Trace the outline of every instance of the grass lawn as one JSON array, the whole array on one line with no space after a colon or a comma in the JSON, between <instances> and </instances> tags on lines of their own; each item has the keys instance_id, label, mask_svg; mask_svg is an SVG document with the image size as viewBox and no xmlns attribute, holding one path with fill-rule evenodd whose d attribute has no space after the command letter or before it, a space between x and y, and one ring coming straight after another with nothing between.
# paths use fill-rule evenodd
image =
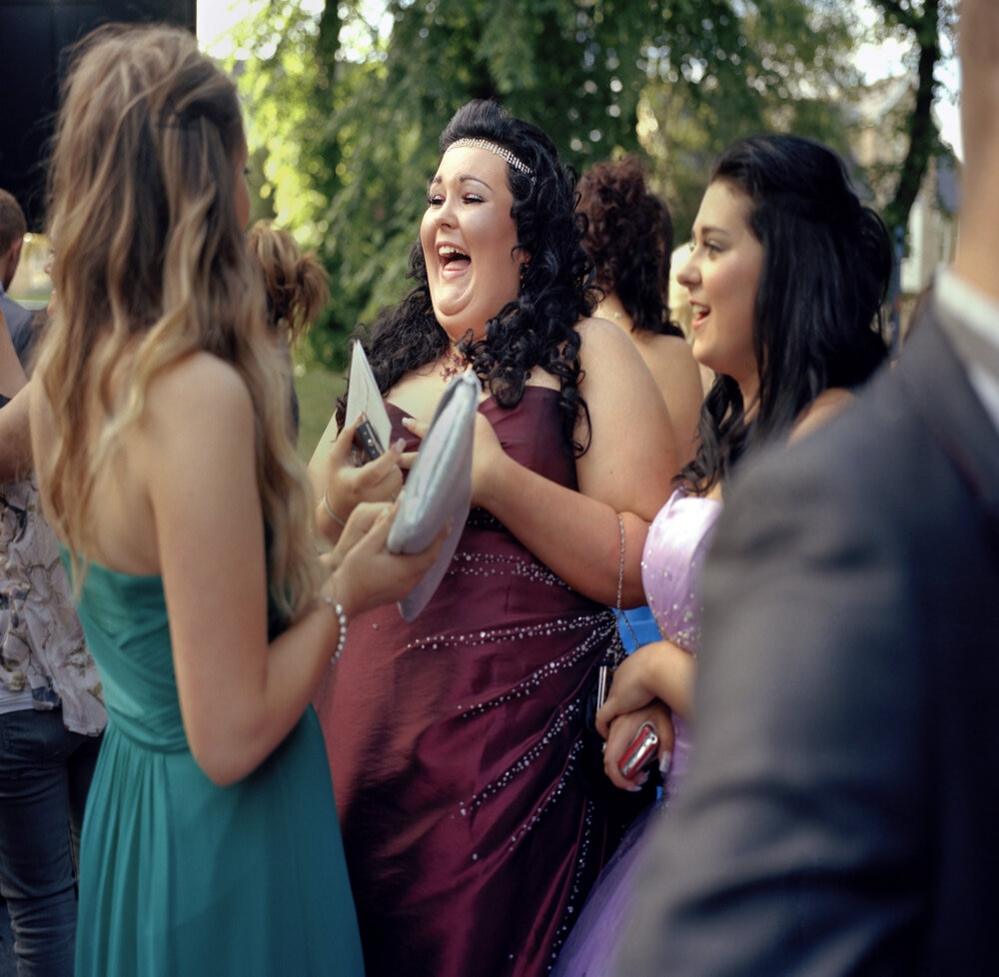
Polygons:
<instances>
[{"instance_id":1,"label":"grass lawn","mask_svg":"<svg viewBox=\"0 0 999 977\"><path fill-rule=\"evenodd\" d=\"M300 376L296 375L294 382L299 401L300 411L300 429L298 443L298 451L301 458L308 462L334 410L336 398L342 393L346 385L343 375L325 370L319 367L312 367Z\"/></svg>"}]
</instances>

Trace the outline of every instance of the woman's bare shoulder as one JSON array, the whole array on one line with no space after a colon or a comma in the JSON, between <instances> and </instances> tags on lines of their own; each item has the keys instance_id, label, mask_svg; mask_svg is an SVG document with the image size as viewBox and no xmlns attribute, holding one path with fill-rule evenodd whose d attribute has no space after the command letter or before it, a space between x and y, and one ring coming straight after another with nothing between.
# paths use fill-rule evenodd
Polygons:
<instances>
[{"instance_id":1,"label":"woman's bare shoulder","mask_svg":"<svg viewBox=\"0 0 999 977\"><path fill-rule=\"evenodd\" d=\"M600 317L588 317L580 320L575 327L581 338L580 354L585 360L596 361L590 365L598 365L607 355L617 361L622 358L626 361L639 361L641 357L635 345L624 332L613 323Z\"/></svg>"},{"instance_id":2,"label":"woman's bare shoulder","mask_svg":"<svg viewBox=\"0 0 999 977\"><path fill-rule=\"evenodd\" d=\"M244 378L233 365L207 352L199 351L182 358L161 371L150 382L145 396L151 423L185 426L191 423L215 426L227 424L253 415L252 399Z\"/></svg>"},{"instance_id":3,"label":"woman's bare shoulder","mask_svg":"<svg viewBox=\"0 0 999 977\"><path fill-rule=\"evenodd\" d=\"M688 342L680 336L640 332L631 334L635 344L643 358L654 374L674 373L679 369L697 371L697 365Z\"/></svg>"},{"instance_id":4,"label":"woman's bare shoulder","mask_svg":"<svg viewBox=\"0 0 999 977\"><path fill-rule=\"evenodd\" d=\"M836 387L825 390L803 410L796 420L789 438L790 442L796 441L823 426L847 408L855 399L855 394L847 388Z\"/></svg>"},{"instance_id":5,"label":"woman's bare shoulder","mask_svg":"<svg viewBox=\"0 0 999 977\"><path fill-rule=\"evenodd\" d=\"M208 352L198 351L183 357L157 373L149 386L149 396L175 396L183 394L197 396L222 403L250 396L245 380L233 365Z\"/></svg>"}]
</instances>

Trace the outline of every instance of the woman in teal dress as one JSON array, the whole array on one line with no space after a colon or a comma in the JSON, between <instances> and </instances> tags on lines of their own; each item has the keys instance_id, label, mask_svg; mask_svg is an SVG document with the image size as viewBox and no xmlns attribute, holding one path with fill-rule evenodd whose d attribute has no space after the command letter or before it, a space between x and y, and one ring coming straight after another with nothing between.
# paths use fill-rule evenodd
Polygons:
<instances>
[{"instance_id":1,"label":"woman in teal dress","mask_svg":"<svg viewBox=\"0 0 999 977\"><path fill-rule=\"evenodd\" d=\"M76 973L81 977L272 977L279 974L355 977L364 971L345 864L321 733L308 701L325 666L342 649L351 616L406 593L434 556L392 557L384 548L390 510L369 505L352 518L323 578L315 558L308 487L290 441L287 358L265 321L266 302L243 237L249 206L245 180L246 147L235 88L181 31L165 28L106 27L78 49L64 92L52 162L50 220L58 309L42 345L31 395L31 434L45 510L67 550L85 631L103 682L109 722L84 821Z\"/></svg>"}]
</instances>

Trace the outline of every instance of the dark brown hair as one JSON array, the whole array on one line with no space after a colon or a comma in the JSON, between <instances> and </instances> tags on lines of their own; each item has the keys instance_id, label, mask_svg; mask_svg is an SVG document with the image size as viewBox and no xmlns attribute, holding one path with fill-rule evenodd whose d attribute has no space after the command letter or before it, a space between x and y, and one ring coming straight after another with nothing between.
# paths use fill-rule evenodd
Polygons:
<instances>
[{"instance_id":1,"label":"dark brown hair","mask_svg":"<svg viewBox=\"0 0 999 977\"><path fill-rule=\"evenodd\" d=\"M27 229L25 217L22 209L14 196L5 190L0 189L0 254L5 253L12 243L25 235Z\"/></svg>"},{"instance_id":2,"label":"dark brown hair","mask_svg":"<svg viewBox=\"0 0 999 977\"><path fill-rule=\"evenodd\" d=\"M682 336L682 331L670 322L668 302L671 254L674 236L672 220L667 205L647 188L643 166L635 156L627 156L618 161L599 163L590 168L580 179L578 210L587 217L587 229L582 243L594 264L597 282L604 294L616 293L632 321L634 330Z\"/></svg>"},{"instance_id":3,"label":"dark brown hair","mask_svg":"<svg viewBox=\"0 0 999 977\"><path fill-rule=\"evenodd\" d=\"M273 328L283 331L291 345L310 328L329 301L328 275L314 252L301 250L289 232L274 227L267 221L257 221L247 234L248 245L262 272L268 307L268 321Z\"/></svg>"}]
</instances>

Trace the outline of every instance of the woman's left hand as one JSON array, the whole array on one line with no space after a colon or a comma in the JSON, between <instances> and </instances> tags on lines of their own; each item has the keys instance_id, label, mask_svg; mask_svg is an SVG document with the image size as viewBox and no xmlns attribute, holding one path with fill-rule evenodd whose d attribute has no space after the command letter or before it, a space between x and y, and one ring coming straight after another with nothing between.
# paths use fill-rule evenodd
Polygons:
<instances>
[{"instance_id":1,"label":"woman's left hand","mask_svg":"<svg viewBox=\"0 0 999 977\"><path fill-rule=\"evenodd\" d=\"M596 727L601 736L608 738L610 726L616 717L623 714L632 713L648 705L658 697L648 684L648 668L649 656L655 653L655 645L647 645L639 648L623 660L614 671L607 699L596 715Z\"/></svg>"},{"instance_id":2,"label":"woman's left hand","mask_svg":"<svg viewBox=\"0 0 999 977\"><path fill-rule=\"evenodd\" d=\"M606 776L618 787L625 790L636 791L644 784L649 774L647 769L641 771L631 779L624 777L618 766L621 757L635 738L642 725L647 722L654 726L658 737L657 761L664 776L671 759L675 736L669 709L658 700L643 708L620 715L611 722L604 753L604 768Z\"/></svg>"},{"instance_id":3,"label":"woman's left hand","mask_svg":"<svg viewBox=\"0 0 999 977\"><path fill-rule=\"evenodd\" d=\"M490 485L494 484L496 474L503 461L508 459L492 426L482 413L476 412L472 468L472 505L488 507L486 502ZM404 418L402 422L406 429L422 440L426 435L430 426L428 422L412 418ZM411 459L415 459L415 453L403 462L403 467L411 467Z\"/></svg>"}]
</instances>

